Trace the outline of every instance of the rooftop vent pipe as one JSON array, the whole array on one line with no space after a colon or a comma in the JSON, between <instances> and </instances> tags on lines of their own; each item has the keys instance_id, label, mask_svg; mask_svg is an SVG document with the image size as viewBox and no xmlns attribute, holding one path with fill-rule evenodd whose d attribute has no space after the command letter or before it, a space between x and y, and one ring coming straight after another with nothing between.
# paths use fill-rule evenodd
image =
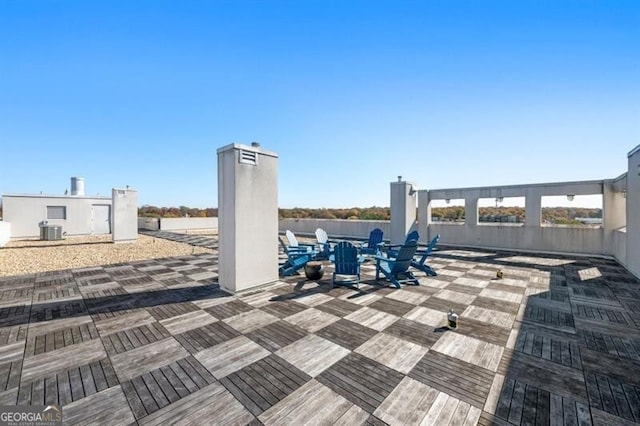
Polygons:
<instances>
[{"instance_id":1,"label":"rooftop vent pipe","mask_svg":"<svg viewBox=\"0 0 640 426\"><path fill-rule=\"evenodd\" d=\"M71 177L71 196L84 196L85 194L85 182L84 178L80 177Z\"/></svg>"}]
</instances>

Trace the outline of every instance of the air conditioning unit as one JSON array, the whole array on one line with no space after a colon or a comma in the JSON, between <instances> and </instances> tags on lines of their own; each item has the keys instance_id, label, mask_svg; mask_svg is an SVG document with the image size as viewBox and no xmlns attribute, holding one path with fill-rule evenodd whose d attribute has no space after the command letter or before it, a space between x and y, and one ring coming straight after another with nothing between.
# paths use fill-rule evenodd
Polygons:
<instances>
[{"instance_id":1,"label":"air conditioning unit","mask_svg":"<svg viewBox=\"0 0 640 426\"><path fill-rule=\"evenodd\" d=\"M40 239L49 241L52 240L62 240L62 227L57 225L40 225Z\"/></svg>"}]
</instances>

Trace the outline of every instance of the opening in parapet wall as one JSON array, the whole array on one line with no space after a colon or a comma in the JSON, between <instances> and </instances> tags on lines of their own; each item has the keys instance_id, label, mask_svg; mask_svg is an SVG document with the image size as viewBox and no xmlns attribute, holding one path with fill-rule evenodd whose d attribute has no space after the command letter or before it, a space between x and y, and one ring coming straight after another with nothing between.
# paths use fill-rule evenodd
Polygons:
<instances>
[{"instance_id":1,"label":"opening in parapet wall","mask_svg":"<svg viewBox=\"0 0 640 426\"><path fill-rule=\"evenodd\" d=\"M525 209L525 197L497 197L495 198L480 198L478 201L478 222L482 225L495 225L518 226L522 226L526 220Z\"/></svg>"},{"instance_id":2,"label":"opening in parapet wall","mask_svg":"<svg viewBox=\"0 0 640 426\"><path fill-rule=\"evenodd\" d=\"M571 194L552 196L545 196L541 197L541 221L542 226L573 226L593 228L600 228L603 224L603 201L602 194L577 195ZM569 198L567 195L574 195Z\"/></svg>"},{"instance_id":3,"label":"opening in parapet wall","mask_svg":"<svg viewBox=\"0 0 640 426\"><path fill-rule=\"evenodd\" d=\"M432 222L446 224L465 224L465 199L443 199L441 200L433 200L431 203L431 208Z\"/></svg>"}]
</instances>

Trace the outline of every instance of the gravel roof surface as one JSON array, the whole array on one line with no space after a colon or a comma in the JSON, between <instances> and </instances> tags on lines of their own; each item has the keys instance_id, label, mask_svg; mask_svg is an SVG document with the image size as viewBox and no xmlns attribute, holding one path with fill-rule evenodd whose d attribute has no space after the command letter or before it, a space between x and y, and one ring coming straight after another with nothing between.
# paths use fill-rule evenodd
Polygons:
<instances>
[{"instance_id":1,"label":"gravel roof surface","mask_svg":"<svg viewBox=\"0 0 640 426\"><path fill-rule=\"evenodd\" d=\"M37 273L58 270L110 264L150 259L204 253L213 253L211 249L196 247L183 243L147 236L139 233L137 242L113 244L110 235L96 236L68 237L59 241L42 241L34 239L12 241L0 249L0 276L7 276Z\"/></svg>"}]
</instances>

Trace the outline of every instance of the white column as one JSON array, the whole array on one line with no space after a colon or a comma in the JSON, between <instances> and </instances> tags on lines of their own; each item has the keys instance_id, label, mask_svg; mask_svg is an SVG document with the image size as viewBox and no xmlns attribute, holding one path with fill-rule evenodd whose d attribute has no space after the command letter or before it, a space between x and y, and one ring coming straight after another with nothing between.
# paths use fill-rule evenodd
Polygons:
<instances>
[{"instance_id":1,"label":"white column","mask_svg":"<svg viewBox=\"0 0 640 426\"><path fill-rule=\"evenodd\" d=\"M465 226L476 227L478 224L478 202L479 198L476 196L471 196L469 197L465 197Z\"/></svg>"},{"instance_id":2,"label":"white column","mask_svg":"<svg viewBox=\"0 0 640 426\"><path fill-rule=\"evenodd\" d=\"M433 238L430 234L430 225L432 221L431 201L427 190L419 190L418 193L418 231L420 235L420 241L429 241Z\"/></svg>"},{"instance_id":3,"label":"white column","mask_svg":"<svg viewBox=\"0 0 640 426\"><path fill-rule=\"evenodd\" d=\"M390 236L391 244L400 244L404 243L406 235L414 225L416 221L416 193L414 184L402 180L400 175L397 182L390 182L390 211L391 219L390 228L391 234Z\"/></svg>"},{"instance_id":4,"label":"white column","mask_svg":"<svg viewBox=\"0 0 640 426\"><path fill-rule=\"evenodd\" d=\"M130 189L121 189L113 188L112 193L111 220L112 241L115 243L136 242L138 234L138 216L137 205L138 195L136 190Z\"/></svg>"},{"instance_id":5,"label":"white column","mask_svg":"<svg viewBox=\"0 0 640 426\"><path fill-rule=\"evenodd\" d=\"M614 247L614 233L617 231L615 230L625 226L626 220L626 198L622 192L616 191L612 182L605 182L603 186L603 219L604 241L604 254L615 254Z\"/></svg>"},{"instance_id":6,"label":"white column","mask_svg":"<svg viewBox=\"0 0 640 426\"><path fill-rule=\"evenodd\" d=\"M541 204L541 194L537 191L527 191L525 197L525 227L540 227L542 219Z\"/></svg>"},{"instance_id":7,"label":"white column","mask_svg":"<svg viewBox=\"0 0 640 426\"><path fill-rule=\"evenodd\" d=\"M277 154L260 148L256 142L250 146L239 144L231 144L217 149L218 161L219 262L219 283L222 289L235 293L278 280L278 221L277 178L278 158Z\"/></svg>"},{"instance_id":8,"label":"white column","mask_svg":"<svg viewBox=\"0 0 640 426\"><path fill-rule=\"evenodd\" d=\"M640 278L640 144L628 154L627 188L626 195L627 246L626 255L627 257L626 262L628 269Z\"/></svg>"}]
</instances>

